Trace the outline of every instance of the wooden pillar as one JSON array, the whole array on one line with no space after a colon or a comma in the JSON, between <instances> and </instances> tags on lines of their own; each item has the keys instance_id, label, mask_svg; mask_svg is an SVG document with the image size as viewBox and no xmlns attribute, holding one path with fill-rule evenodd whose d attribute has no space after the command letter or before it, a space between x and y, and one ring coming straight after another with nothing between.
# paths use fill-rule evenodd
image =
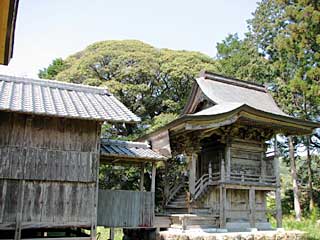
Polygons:
<instances>
[{"instance_id":1,"label":"wooden pillar","mask_svg":"<svg viewBox=\"0 0 320 240\"><path fill-rule=\"evenodd\" d=\"M98 202L99 182L99 177L100 157L100 151L101 141L100 137L101 133L101 127L102 123L100 123L96 125L96 136L98 136L96 140L96 152L92 157L93 164L96 166L95 173L95 182L95 192L92 196L94 210L93 214L92 212L91 229L90 234L91 240L96 240L97 238L97 222Z\"/></svg>"},{"instance_id":2,"label":"wooden pillar","mask_svg":"<svg viewBox=\"0 0 320 240\"><path fill-rule=\"evenodd\" d=\"M252 186L249 190L249 202L250 218L250 226L251 228L255 228L255 222L256 218L255 217L256 213L255 208L256 210L255 197L255 188L253 187Z\"/></svg>"},{"instance_id":3,"label":"wooden pillar","mask_svg":"<svg viewBox=\"0 0 320 240\"><path fill-rule=\"evenodd\" d=\"M221 160L220 172L221 176L220 175L221 182L225 182L225 164L224 157L222 157Z\"/></svg>"},{"instance_id":4,"label":"wooden pillar","mask_svg":"<svg viewBox=\"0 0 320 240\"><path fill-rule=\"evenodd\" d=\"M144 191L144 174L145 164L143 163L141 164L140 175L140 191Z\"/></svg>"},{"instance_id":5,"label":"wooden pillar","mask_svg":"<svg viewBox=\"0 0 320 240\"><path fill-rule=\"evenodd\" d=\"M155 192L155 187L156 173L156 163L154 162L152 162L152 177L151 181L152 179L151 184L151 192Z\"/></svg>"},{"instance_id":6,"label":"wooden pillar","mask_svg":"<svg viewBox=\"0 0 320 240\"><path fill-rule=\"evenodd\" d=\"M225 228L226 226L226 205L227 201L226 194L226 190L225 186L221 185L220 188L220 212L219 216L220 224L220 228Z\"/></svg>"},{"instance_id":7,"label":"wooden pillar","mask_svg":"<svg viewBox=\"0 0 320 240\"><path fill-rule=\"evenodd\" d=\"M18 196L17 212L16 219L15 237L13 238L16 240L20 240L21 238L21 227L22 217L24 205L24 196L25 180L20 180L19 182L19 186L20 190Z\"/></svg>"},{"instance_id":8,"label":"wooden pillar","mask_svg":"<svg viewBox=\"0 0 320 240\"><path fill-rule=\"evenodd\" d=\"M229 138L228 138L226 143L225 152L225 161L226 167L225 171L226 175L225 179L228 180L230 180L231 168L231 143Z\"/></svg>"},{"instance_id":9,"label":"wooden pillar","mask_svg":"<svg viewBox=\"0 0 320 240\"><path fill-rule=\"evenodd\" d=\"M168 199L169 195L169 188L170 188L168 176L168 162L166 161L164 162L165 166L165 171L164 175L165 173L164 180L164 187L165 203Z\"/></svg>"},{"instance_id":10,"label":"wooden pillar","mask_svg":"<svg viewBox=\"0 0 320 240\"><path fill-rule=\"evenodd\" d=\"M273 165L276 179L276 189L275 193L276 207L276 214L277 228L281 228L282 226L282 214L281 197L281 193L280 176L279 157L279 155L277 145L277 137L275 134L274 143L274 153L275 153Z\"/></svg>"},{"instance_id":11,"label":"wooden pillar","mask_svg":"<svg viewBox=\"0 0 320 240\"><path fill-rule=\"evenodd\" d=\"M261 166L260 172L261 170L260 178L260 182L264 182L266 174L266 166L265 153L263 152L261 152L261 157L260 168Z\"/></svg>"},{"instance_id":12,"label":"wooden pillar","mask_svg":"<svg viewBox=\"0 0 320 240\"><path fill-rule=\"evenodd\" d=\"M192 198L195 192L196 173L196 164L198 155L196 153L192 153L191 156L188 157L190 162L189 163L189 191L191 195Z\"/></svg>"},{"instance_id":13,"label":"wooden pillar","mask_svg":"<svg viewBox=\"0 0 320 240\"><path fill-rule=\"evenodd\" d=\"M114 240L115 233L114 228L110 228L109 233L109 240Z\"/></svg>"},{"instance_id":14,"label":"wooden pillar","mask_svg":"<svg viewBox=\"0 0 320 240\"><path fill-rule=\"evenodd\" d=\"M210 160L209 162L208 171L209 177L209 181L211 184L212 180L212 165Z\"/></svg>"}]
</instances>

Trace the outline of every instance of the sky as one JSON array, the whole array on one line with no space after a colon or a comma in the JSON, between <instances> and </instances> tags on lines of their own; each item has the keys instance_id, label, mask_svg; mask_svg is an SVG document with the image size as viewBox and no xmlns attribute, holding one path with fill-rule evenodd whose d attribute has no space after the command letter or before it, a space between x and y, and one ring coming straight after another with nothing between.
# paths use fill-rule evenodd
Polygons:
<instances>
[{"instance_id":1,"label":"sky","mask_svg":"<svg viewBox=\"0 0 320 240\"><path fill-rule=\"evenodd\" d=\"M199 51L213 57L216 53L216 44L221 41L230 33L238 33L241 38L247 30L246 20L252 18L252 13L255 9L257 0L134 0L53 0L20 0L15 34L14 55L8 67L0 66L0 74L6 74L29 77L37 77L39 69L46 67L56 58L60 57L64 58L83 49L90 44L99 41L108 40L136 39L150 44L158 48L164 48Z\"/></svg>"}]
</instances>

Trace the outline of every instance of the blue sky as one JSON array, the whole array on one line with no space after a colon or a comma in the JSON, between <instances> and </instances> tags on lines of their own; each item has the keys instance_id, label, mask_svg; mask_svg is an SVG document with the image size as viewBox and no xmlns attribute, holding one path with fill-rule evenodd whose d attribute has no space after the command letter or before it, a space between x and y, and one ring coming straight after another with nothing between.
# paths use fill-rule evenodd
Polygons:
<instances>
[{"instance_id":1,"label":"blue sky","mask_svg":"<svg viewBox=\"0 0 320 240\"><path fill-rule=\"evenodd\" d=\"M83 49L88 45L96 41L120 39L138 39L159 48L182 49L200 51L213 57L216 53L215 49L216 43L224 39L228 34L237 32L241 38L247 29L246 20L252 17L251 13L255 10L257 0L157 0L89 0L21 0L19 6L14 49L14 55L8 67L0 66L0 73L22 76L36 77L39 69L47 66L54 58L67 56Z\"/></svg>"}]
</instances>

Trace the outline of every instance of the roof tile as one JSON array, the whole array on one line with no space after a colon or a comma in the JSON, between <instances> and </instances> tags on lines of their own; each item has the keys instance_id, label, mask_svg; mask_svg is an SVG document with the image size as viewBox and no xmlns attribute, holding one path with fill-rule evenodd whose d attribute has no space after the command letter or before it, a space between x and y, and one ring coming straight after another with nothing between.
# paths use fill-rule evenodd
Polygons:
<instances>
[{"instance_id":1,"label":"roof tile","mask_svg":"<svg viewBox=\"0 0 320 240\"><path fill-rule=\"evenodd\" d=\"M18 77L0 75L0 110L51 116L91 120L117 122L137 122L141 120L105 89L77 84L66 83L57 81L38 79L33 79Z\"/></svg>"}]
</instances>

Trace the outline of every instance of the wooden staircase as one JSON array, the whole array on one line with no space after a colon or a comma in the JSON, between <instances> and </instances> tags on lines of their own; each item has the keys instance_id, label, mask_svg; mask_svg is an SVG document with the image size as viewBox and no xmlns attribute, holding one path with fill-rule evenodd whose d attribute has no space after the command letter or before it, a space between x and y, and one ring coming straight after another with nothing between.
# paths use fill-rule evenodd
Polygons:
<instances>
[{"instance_id":1,"label":"wooden staircase","mask_svg":"<svg viewBox=\"0 0 320 240\"><path fill-rule=\"evenodd\" d=\"M187 193L186 188L187 190L187 183L183 182L185 183L181 183L177 190L175 192L170 198L167 202L166 206L165 206L167 214L168 213L188 213Z\"/></svg>"}]
</instances>

